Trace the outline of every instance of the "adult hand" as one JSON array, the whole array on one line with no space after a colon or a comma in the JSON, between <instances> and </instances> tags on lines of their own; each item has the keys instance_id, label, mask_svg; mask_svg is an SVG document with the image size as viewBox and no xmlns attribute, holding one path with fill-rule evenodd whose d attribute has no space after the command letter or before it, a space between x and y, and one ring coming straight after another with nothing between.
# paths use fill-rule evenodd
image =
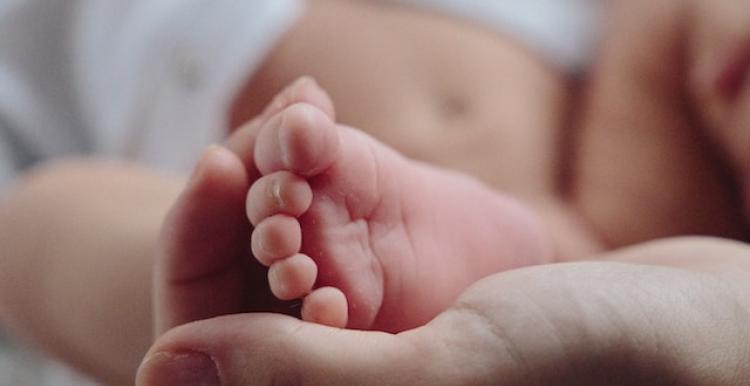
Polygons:
<instances>
[{"instance_id":1,"label":"adult hand","mask_svg":"<svg viewBox=\"0 0 750 386\"><path fill-rule=\"evenodd\" d=\"M732 385L750 378L750 348L745 343L750 335L750 253L745 245L710 239L682 239L647 245L600 257L605 262L550 265L506 272L489 277L468 289L455 305L421 328L396 335L330 328L278 314L246 313L252 311L288 311L287 305L275 302L268 289L265 273L248 255L249 226L244 214L244 203L250 180L258 177L252 163L253 133L274 111L299 101L314 103L333 117L333 109L322 91L301 81L283 92L260 117L235 133L226 146L232 151L217 147L204 156L164 227L162 256L157 260L155 288L156 332L160 335L139 370L138 385L148 385L381 384L435 385L482 384L528 385L533 384Z\"/></svg>"},{"instance_id":2,"label":"adult hand","mask_svg":"<svg viewBox=\"0 0 750 386\"><path fill-rule=\"evenodd\" d=\"M256 385L277 384L336 385L368 384L411 385L547 385L677 385L741 385L750 377L750 252L745 245L712 239L679 239L636 247L603 257L609 261L540 266L497 274L475 284L450 308L424 327L398 334L335 329L303 322L284 315L260 314L229 315L191 323L173 329L156 341L141 367L137 385Z\"/></svg>"}]
</instances>

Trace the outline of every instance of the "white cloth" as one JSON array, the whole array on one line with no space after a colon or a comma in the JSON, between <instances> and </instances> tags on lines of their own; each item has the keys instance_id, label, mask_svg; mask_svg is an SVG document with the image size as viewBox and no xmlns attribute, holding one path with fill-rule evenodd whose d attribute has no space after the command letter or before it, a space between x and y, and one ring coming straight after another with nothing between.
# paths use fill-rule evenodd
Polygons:
<instances>
[{"instance_id":1,"label":"white cloth","mask_svg":"<svg viewBox=\"0 0 750 386\"><path fill-rule=\"evenodd\" d=\"M0 165L0 186L18 170L40 160L72 154L94 154L131 159L166 168L188 168L205 145L221 138L226 127L225 117L229 100L241 83L263 59L266 53L299 13L299 0L158 0L103 1L99 0L0 0Z\"/></svg>"},{"instance_id":2,"label":"white cloth","mask_svg":"<svg viewBox=\"0 0 750 386\"><path fill-rule=\"evenodd\" d=\"M588 64L598 40L601 14L609 0L389 0L409 5L431 7L481 23L499 32L507 33L554 64L572 71L579 71Z\"/></svg>"}]
</instances>

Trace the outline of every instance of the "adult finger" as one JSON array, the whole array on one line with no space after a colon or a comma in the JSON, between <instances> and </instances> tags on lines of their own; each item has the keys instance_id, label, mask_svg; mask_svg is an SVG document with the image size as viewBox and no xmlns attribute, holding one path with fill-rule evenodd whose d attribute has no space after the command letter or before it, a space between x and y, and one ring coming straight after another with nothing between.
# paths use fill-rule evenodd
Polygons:
<instances>
[{"instance_id":1,"label":"adult finger","mask_svg":"<svg viewBox=\"0 0 750 386\"><path fill-rule=\"evenodd\" d=\"M250 226L245 215L245 198L250 185L259 176L253 161L255 138L258 126L289 104L304 102L313 104L332 117L334 113L330 97L310 78L303 77L284 89L260 116L232 134L224 147L214 146L205 152L187 186L173 207L164 225L161 240L161 252L156 262L154 282L154 303L157 335L180 324L221 315L255 310L295 312L274 301L267 284L265 267L251 263L249 255Z\"/></svg>"},{"instance_id":2,"label":"adult finger","mask_svg":"<svg viewBox=\"0 0 750 386\"><path fill-rule=\"evenodd\" d=\"M186 187L171 210L162 228L160 256L156 261L154 276L154 305L157 335L179 324L224 314L241 312L245 309L242 303L250 279L244 266L249 243L249 224L244 215L244 199L249 186L244 166L234 154L224 148L216 146L206 151ZM263 272L256 274L257 281L263 281Z\"/></svg>"},{"instance_id":3,"label":"adult finger","mask_svg":"<svg viewBox=\"0 0 750 386\"><path fill-rule=\"evenodd\" d=\"M433 356L429 349L406 337L377 332L337 329L300 321L294 318L271 314L247 314L227 316L181 326L167 333L154 345L141 366L136 384L142 386L161 385L355 385L401 385L442 384L438 378L427 373L429 358ZM431 366L440 365L432 361Z\"/></svg>"}]
</instances>

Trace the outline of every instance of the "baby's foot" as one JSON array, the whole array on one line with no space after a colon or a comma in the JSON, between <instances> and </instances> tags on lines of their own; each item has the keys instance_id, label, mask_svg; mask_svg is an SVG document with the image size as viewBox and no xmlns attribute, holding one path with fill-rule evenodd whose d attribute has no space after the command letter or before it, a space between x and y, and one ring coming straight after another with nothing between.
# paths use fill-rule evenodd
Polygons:
<instances>
[{"instance_id":1,"label":"baby's foot","mask_svg":"<svg viewBox=\"0 0 750 386\"><path fill-rule=\"evenodd\" d=\"M310 104L301 103L287 107L269 120L259 132L255 144L255 163L262 175L249 189L247 205L249 219L256 228L252 235L252 250L258 260L269 267L269 285L276 296L284 300L304 297L302 316L307 320L342 327L399 331L423 324L447 307L467 286L486 275L522 266L551 262L552 250L534 216L516 201L492 191L472 178L409 160L358 130L333 123L330 115Z\"/></svg>"}]
</instances>

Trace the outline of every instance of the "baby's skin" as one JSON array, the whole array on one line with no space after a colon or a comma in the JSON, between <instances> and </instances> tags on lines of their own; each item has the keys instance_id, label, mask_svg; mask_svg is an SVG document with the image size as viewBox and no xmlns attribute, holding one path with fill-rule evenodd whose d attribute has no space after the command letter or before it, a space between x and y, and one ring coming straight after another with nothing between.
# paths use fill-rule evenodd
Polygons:
<instances>
[{"instance_id":1,"label":"baby's skin","mask_svg":"<svg viewBox=\"0 0 750 386\"><path fill-rule=\"evenodd\" d=\"M293 103L269 117L255 137L254 161L262 176L252 183L247 200L248 217L255 228L252 234L252 253L258 261L269 268L268 279L273 294L281 300L303 298L302 319L334 326L395 332L424 324L453 302L468 285L489 274L523 266L554 262L553 245L532 211L510 197L496 192L474 178L411 160L359 130L335 123L333 114L325 112L330 102L324 99L318 107L313 103ZM326 94L310 79L302 79L285 92Z\"/></svg>"},{"instance_id":2,"label":"baby's skin","mask_svg":"<svg viewBox=\"0 0 750 386\"><path fill-rule=\"evenodd\" d=\"M745 240L749 238L747 210L744 216L742 206L750 204L750 161L749 155L750 136L750 8L741 1L638 0L616 2L608 24L607 36L589 81L580 124L573 198L580 211L604 239L608 247L617 248L659 238L683 235L708 235Z\"/></svg>"},{"instance_id":3,"label":"baby's skin","mask_svg":"<svg viewBox=\"0 0 750 386\"><path fill-rule=\"evenodd\" d=\"M238 123L260 113L260 117L233 133L230 148L241 157L250 173L247 215L254 228L250 244L255 260L248 280L236 278L222 283L223 292L247 292L246 310L298 313L305 319L341 327L398 331L424 324L451 303L469 284L486 275L522 266L547 263L596 248L556 194L559 171L557 164L558 120L565 108L563 77L509 39L454 19L406 8L368 2L312 1L306 15L274 51L239 99L232 119ZM157 262L157 331L205 316L223 313L193 310L196 301L173 290L170 282L187 282L191 256L169 253ZM307 72L326 85L336 103L336 118L331 98L311 81L303 80L286 89L263 111L271 90L279 90L284 82ZM441 49L413 52L440 35ZM378 46L351 44L378 36ZM455 54L467 58L461 69L452 65ZM325 25L336 25L349 32L332 34ZM304 298L301 311L297 304L277 301ZM512 193L530 207L495 191ZM175 236L164 242L179 251ZM373 67L372 63L388 59L393 64ZM248 253L235 259L254 259Z\"/></svg>"},{"instance_id":4,"label":"baby's skin","mask_svg":"<svg viewBox=\"0 0 750 386\"><path fill-rule=\"evenodd\" d=\"M259 264L268 267L269 292L257 292L265 271L252 269L251 310L284 310L284 306L270 306L269 295L281 300L303 299L302 319L339 327L399 331L423 324L449 304L468 285L486 275L527 265L548 263L572 257L559 255L557 232L547 232L532 210L470 178L413 161L358 130L335 122L333 105L326 93L309 80L299 81L281 93L264 113L233 136L229 147L241 156L250 174L247 215L254 228L251 248ZM586 103L577 163L572 183L575 201L569 209L581 212L609 248L680 234L704 234L742 238L744 222L732 200L732 191L721 178L722 166L693 134L671 92L680 92L666 72L649 73L652 78L629 72L639 66L630 66L616 50L604 50L600 76L624 80L623 84L649 96L621 101L622 89L617 92L617 82L593 78L591 96L598 103L611 103L609 108ZM159 330L198 318L158 307L156 312L169 315ZM162 262L162 274L178 270L183 261ZM665 39L642 40L671 46L672 34L660 32ZM628 41L630 35L615 31L613 41ZM645 111L632 101L648 103L651 109ZM630 53L625 59L638 61L636 53ZM631 147L638 139L648 145ZM632 78L660 81L635 82ZM670 23L653 23L669 29ZM613 116L620 108L624 115ZM612 141L622 134L623 141ZM175 302L166 295L167 304Z\"/></svg>"},{"instance_id":5,"label":"baby's skin","mask_svg":"<svg viewBox=\"0 0 750 386\"><path fill-rule=\"evenodd\" d=\"M693 4L698 22L689 30L688 81L690 94L710 137L716 142L725 161L730 165L739 184L744 202L745 217L750 219L750 8L741 2L730 0L700 1Z\"/></svg>"},{"instance_id":6,"label":"baby's skin","mask_svg":"<svg viewBox=\"0 0 750 386\"><path fill-rule=\"evenodd\" d=\"M268 269L250 256L251 237L248 217L243 210L251 184L269 179L256 170L255 151L261 128L284 109L311 111L319 124L300 127L307 138L329 143L327 134L335 131L339 152L325 161L330 168L352 172L345 153L354 147L351 138L368 137L332 122L358 127L410 158L466 172L532 206L549 232L529 229L525 237L549 235L558 247L550 258L589 258L606 249L679 234L706 234L747 239L747 222L740 214L739 181L749 181L750 87L747 74L750 9L740 0L685 2L705 6L700 12L674 12L673 0L621 0L632 12L620 12L622 26L639 22L612 34L626 38L608 45L590 87L583 135L560 128L568 110L565 77L508 38L455 19L376 2L322 0L309 2L309 12L278 46L260 72L247 86L249 100L238 98L236 104L250 110L234 112L234 123L256 116L280 87L301 75L312 74L332 93L338 116L316 87L302 87L302 93L287 93L256 120L238 130L225 146L208 150L165 224L156 269L154 308L157 335L173 327L206 318L255 311L299 313L299 303L279 301L269 288ZM152 336L149 289L155 234L161 222L161 209L171 206L179 185L160 176L138 180L139 170L96 175L64 184L37 184L37 194L22 189L17 196L27 199L14 212L19 219L39 220L49 245L38 238L36 221L7 221L8 249L2 271L3 316L11 316L26 336L43 338L52 352L114 384L127 384ZM353 325L372 319L371 328L396 330L430 317L420 303L407 304L389 297L392 280L384 276L383 294L356 297L347 287L360 273L340 272L348 267L313 254L308 240L323 239L306 227L300 227L299 251L307 254L299 278L272 277L273 289L285 298L283 285L296 285L317 275L305 305L305 316L334 324ZM447 237L430 237L428 247L439 252L435 258L408 260L430 273L438 262L466 276L454 281L455 271L426 283L441 288L440 278L458 287L475 273L455 269L458 259L488 263L490 271L544 261L501 260L521 245L502 245L489 260L485 250L467 251L447 242L484 232L454 200L442 200L443 214L460 213L450 230L427 220ZM491 199L469 200L469 208L516 207L508 197L492 195L474 181L465 184L437 185L410 198L425 204L453 194ZM293 226L316 217L316 193L353 194L353 189L338 193L326 173L311 175L292 169L289 175L312 196L310 207L284 219ZM428 180L472 181L408 161L403 156L381 156L392 165L402 165L388 177L395 187L407 175L425 175L405 182L414 187ZM388 326L381 317L348 310L355 301L366 301L381 311L403 304L412 321ZM284 255L297 256L296 230L280 232ZM272 233L263 234L262 222L254 239L266 239L272 254L259 254L265 263L278 261ZM675 63L673 52L687 47L682 32L696 33L689 44L692 61ZM451 293L426 294L426 303L437 309ZM707 132L691 126L697 110L706 123ZM690 23L676 22L665 16L688 13ZM368 138L356 143L383 150ZM510 212L496 222L495 227L510 222ZM694 74L695 84L674 75ZM133 226L132 214L146 214ZM713 139L715 146L706 146L704 134ZM112 238L94 237L102 229ZM511 229L513 237L523 235L522 229ZM107 176L118 184L100 184ZM329 207L341 209L340 202L330 201ZM101 256L108 247L119 252ZM450 257L447 246L460 251Z\"/></svg>"},{"instance_id":7,"label":"baby's skin","mask_svg":"<svg viewBox=\"0 0 750 386\"><path fill-rule=\"evenodd\" d=\"M156 265L155 306L157 333L190 321L240 310L297 313L305 320L331 326L399 332L425 324L455 301L468 286L491 273L557 261L556 247L534 212L517 201L464 174L438 168L407 158L361 131L335 122L333 105L327 94L310 78L302 78L283 90L258 117L236 131L224 148L216 146L208 150L196 168L193 178L172 210L163 234L163 252ZM216 245L233 246L203 251L183 247L194 238L217 240ZM238 199L245 200L246 214L240 217L236 209ZM226 220L219 224L200 220L220 216ZM302 310L295 310L294 299L302 299ZM247 222L253 225L250 238L245 232ZM248 243L253 255L246 253Z\"/></svg>"}]
</instances>

